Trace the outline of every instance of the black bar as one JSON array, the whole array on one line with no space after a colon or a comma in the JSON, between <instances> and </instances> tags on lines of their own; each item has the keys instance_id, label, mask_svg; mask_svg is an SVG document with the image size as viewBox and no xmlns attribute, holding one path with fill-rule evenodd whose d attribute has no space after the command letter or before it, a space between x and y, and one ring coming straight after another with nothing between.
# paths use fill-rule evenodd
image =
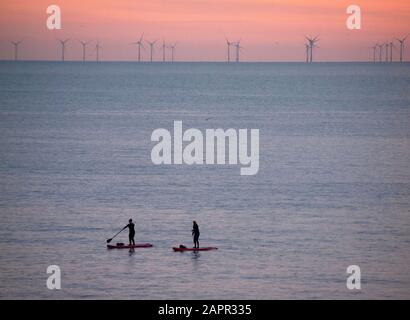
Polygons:
<instances>
[{"instance_id":1,"label":"black bar","mask_svg":"<svg viewBox=\"0 0 410 320\"><path fill-rule=\"evenodd\" d=\"M141 300L135 301L129 300L125 301L115 300L102 301L90 300L46 300L39 301L27 300L19 301L15 300L9 301L2 300L0 306L3 314L26 315L31 319L41 319L49 317L55 319L63 316L69 319L74 319L88 317L93 320L97 317L113 317L117 319L132 318L132 320L147 319L163 320L177 319L272 319L278 316L294 317L298 316L330 319L336 317L349 319L355 318L359 315L365 317L374 316L392 318L397 315L405 314L409 307L408 301L343 301L339 300L327 301L270 301L264 300L260 301L244 300L169 300ZM250 311L241 314L240 310ZM191 311L188 317L188 309ZM239 306L249 306L244 308Z\"/></svg>"}]
</instances>

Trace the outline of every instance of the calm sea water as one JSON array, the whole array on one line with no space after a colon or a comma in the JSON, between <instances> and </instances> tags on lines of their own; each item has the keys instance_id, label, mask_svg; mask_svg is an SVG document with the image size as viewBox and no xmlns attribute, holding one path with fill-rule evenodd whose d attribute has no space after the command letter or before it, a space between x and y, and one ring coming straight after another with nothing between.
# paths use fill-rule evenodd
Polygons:
<instances>
[{"instance_id":1,"label":"calm sea water","mask_svg":"<svg viewBox=\"0 0 410 320\"><path fill-rule=\"evenodd\" d=\"M0 298L176 299L393 298L410 299L410 64L268 64L180 63L170 64L104 63L0 62ZM239 166L154 166L151 161L151 131L162 127L171 130L174 120L182 120L184 128L256 128L260 130L260 170L256 176L239 176ZM153 249L107 251L104 243L128 222L129 217L136 221L136 241L154 243ZM219 246L219 251L196 253L173 253L170 247L181 243L191 245L191 222L197 219L201 232L201 245ZM62 290L52 292L46 288L46 267L54 263L62 269ZM346 267L359 264L362 275L362 290L353 292L346 289ZM128 240L125 232L112 242Z\"/></svg>"}]
</instances>

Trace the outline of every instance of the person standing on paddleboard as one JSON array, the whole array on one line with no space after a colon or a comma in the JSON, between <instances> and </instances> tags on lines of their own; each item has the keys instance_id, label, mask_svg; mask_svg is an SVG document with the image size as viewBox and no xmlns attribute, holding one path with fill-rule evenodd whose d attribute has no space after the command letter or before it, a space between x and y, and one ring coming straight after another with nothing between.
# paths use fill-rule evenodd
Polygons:
<instances>
[{"instance_id":1,"label":"person standing on paddleboard","mask_svg":"<svg viewBox=\"0 0 410 320\"><path fill-rule=\"evenodd\" d=\"M128 228L129 230L129 245L135 245L135 239L134 241L135 231L135 226L131 219L129 219L129 223L122 229L124 229Z\"/></svg>"},{"instance_id":2,"label":"person standing on paddleboard","mask_svg":"<svg viewBox=\"0 0 410 320\"><path fill-rule=\"evenodd\" d=\"M197 225L196 221L193 221L193 226L192 233L194 245L194 248L199 248L199 235L200 235L198 223Z\"/></svg>"}]
</instances>

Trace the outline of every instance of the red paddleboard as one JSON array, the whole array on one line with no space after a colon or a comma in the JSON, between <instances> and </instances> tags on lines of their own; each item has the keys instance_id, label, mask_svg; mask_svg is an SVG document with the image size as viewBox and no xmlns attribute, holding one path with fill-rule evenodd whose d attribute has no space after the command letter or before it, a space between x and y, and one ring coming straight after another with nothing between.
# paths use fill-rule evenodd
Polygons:
<instances>
[{"instance_id":1,"label":"red paddleboard","mask_svg":"<svg viewBox=\"0 0 410 320\"><path fill-rule=\"evenodd\" d=\"M145 244L126 245L107 245L107 248L110 249L124 249L141 248L146 248L153 247L153 245L149 243L145 243Z\"/></svg>"},{"instance_id":2,"label":"red paddleboard","mask_svg":"<svg viewBox=\"0 0 410 320\"><path fill-rule=\"evenodd\" d=\"M185 248L173 247L172 249L177 252L188 251L203 251L216 250L219 248L213 247L208 247L192 248Z\"/></svg>"}]
</instances>

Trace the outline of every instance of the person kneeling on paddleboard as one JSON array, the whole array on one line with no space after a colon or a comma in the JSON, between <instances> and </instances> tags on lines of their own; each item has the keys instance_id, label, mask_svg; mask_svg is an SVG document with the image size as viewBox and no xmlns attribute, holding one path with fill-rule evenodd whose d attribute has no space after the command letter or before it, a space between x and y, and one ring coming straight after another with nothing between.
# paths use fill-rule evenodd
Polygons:
<instances>
[{"instance_id":1,"label":"person kneeling on paddleboard","mask_svg":"<svg viewBox=\"0 0 410 320\"><path fill-rule=\"evenodd\" d=\"M193 221L193 226L192 233L194 245L194 248L199 248L199 235L200 235L198 223L197 225L196 221Z\"/></svg>"},{"instance_id":2,"label":"person kneeling on paddleboard","mask_svg":"<svg viewBox=\"0 0 410 320\"><path fill-rule=\"evenodd\" d=\"M135 231L135 226L131 219L129 219L129 223L123 228L123 230L127 228L129 228L129 245L135 245L135 239L134 241Z\"/></svg>"}]
</instances>

